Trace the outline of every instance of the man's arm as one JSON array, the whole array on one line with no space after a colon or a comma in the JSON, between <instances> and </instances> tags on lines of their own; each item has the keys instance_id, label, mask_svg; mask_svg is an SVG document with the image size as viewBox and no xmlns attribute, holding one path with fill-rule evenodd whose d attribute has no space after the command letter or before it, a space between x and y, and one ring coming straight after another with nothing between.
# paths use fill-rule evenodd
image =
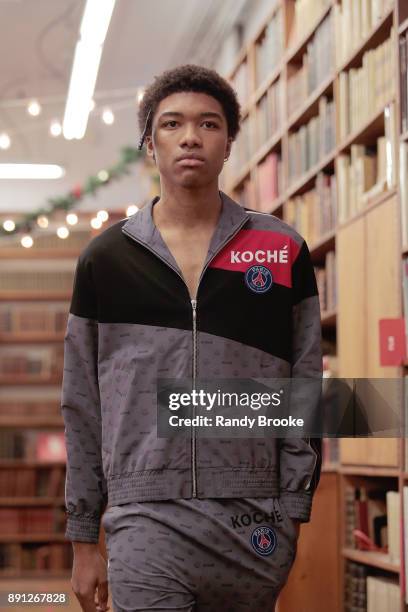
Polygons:
<instances>
[{"instance_id":1,"label":"man's arm","mask_svg":"<svg viewBox=\"0 0 408 612\"><path fill-rule=\"evenodd\" d=\"M293 295L292 308L293 326L292 349L292 378L315 379L321 380L323 372L321 338L321 320L319 298L313 266L307 244L303 240L296 258L292 265L292 285ZM321 438L300 438L292 437L280 439L280 497L290 517L301 522L309 522L313 496L320 479L321 465ZM313 393L309 410L318 410ZM301 409L308 410L307 404Z\"/></svg>"},{"instance_id":2,"label":"man's arm","mask_svg":"<svg viewBox=\"0 0 408 612\"><path fill-rule=\"evenodd\" d=\"M102 468L101 445L102 429L97 365L98 361L98 338L97 303L92 273L92 267L85 250L78 259L75 275L72 299L64 342L64 367L62 388L61 409L65 425L65 437L67 453L67 468L65 488L65 501L67 516L66 538L72 541L97 543L99 537L100 519L107 501L107 490Z\"/></svg>"}]
</instances>

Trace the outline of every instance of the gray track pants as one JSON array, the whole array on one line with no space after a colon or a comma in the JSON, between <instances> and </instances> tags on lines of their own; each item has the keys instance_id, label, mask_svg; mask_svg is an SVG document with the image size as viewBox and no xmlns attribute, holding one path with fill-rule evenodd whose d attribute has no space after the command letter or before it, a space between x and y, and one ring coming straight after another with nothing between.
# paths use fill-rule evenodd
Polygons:
<instances>
[{"instance_id":1,"label":"gray track pants","mask_svg":"<svg viewBox=\"0 0 408 612\"><path fill-rule=\"evenodd\" d=\"M158 610L162 611L183 610L190 612L273 612L278 595L286 582L296 555L297 539L294 525L278 498L212 499L193 499L135 503L109 507L101 519L107 536L109 586L114 612Z\"/></svg>"}]
</instances>

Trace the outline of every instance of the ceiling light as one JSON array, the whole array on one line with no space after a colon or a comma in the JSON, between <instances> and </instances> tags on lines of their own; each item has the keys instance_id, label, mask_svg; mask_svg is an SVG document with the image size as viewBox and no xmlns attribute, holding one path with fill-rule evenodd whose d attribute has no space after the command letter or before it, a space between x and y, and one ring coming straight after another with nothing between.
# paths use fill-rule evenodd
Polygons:
<instances>
[{"instance_id":1,"label":"ceiling light","mask_svg":"<svg viewBox=\"0 0 408 612\"><path fill-rule=\"evenodd\" d=\"M1 134L0 135L0 148L4 150L8 149L10 147L11 141L11 140L7 133L3 133Z\"/></svg>"},{"instance_id":2,"label":"ceiling light","mask_svg":"<svg viewBox=\"0 0 408 612\"><path fill-rule=\"evenodd\" d=\"M67 238L69 234L69 229L64 226L62 226L57 229L57 234L59 238L63 239Z\"/></svg>"},{"instance_id":3,"label":"ceiling light","mask_svg":"<svg viewBox=\"0 0 408 612\"><path fill-rule=\"evenodd\" d=\"M31 236L27 235L26 235L21 238L21 245L26 248L29 248L33 246L33 240Z\"/></svg>"},{"instance_id":4,"label":"ceiling light","mask_svg":"<svg viewBox=\"0 0 408 612\"><path fill-rule=\"evenodd\" d=\"M66 220L69 225L74 225L78 223L78 216L74 213L70 213L66 215Z\"/></svg>"},{"instance_id":5,"label":"ceiling light","mask_svg":"<svg viewBox=\"0 0 408 612\"><path fill-rule=\"evenodd\" d=\"M109 217L109 215L106 210L99 210L97 214L97 218L98 218L103 222L105 222Z\"/></svg>"},{"instance_id":6,"label":"ceiling light","mask_svg":"<svg viewBox=\"0 0 408 612\"><path fill-rule=\"evenodd\" d=\"M60 136L62 132L62 128L61 123L57 120L55 120L51 123L50 128L50 134L55 137L56 137Z\"/></svg>"},{"instance_id":7,"label":"ceiling light","mask_svg":"<svg viewBox=\"0 0 408 612\"><path fill-rule=\"evenodd\" d=\"M3 227L5 231L12 231L15 229L15 225L14 221L10 220L5 220L3 223Z\"/></svg>"},{"instance_id":8,"label":"ceiling light","mask_svg":"<svg viewBox=\"0 0 408 612\"><path fill-rule=\"evenodd\" d=\"M112 110L108 108L104 110L102 115L102 119L105 124L109 125L113 124L115 118L113 112L111 111Z\"/></svg>"},{"instance_id":9,"label":"ceiling light","mask_svg":"<svg viewBox=\"0 0 408 612\"><path fill-rule=\"evenodd\" d=\"M139 208L135 205L129 205L126 210L126 216L129 217L138 212Z\"/></svg>"},{"instance_id":10,"label":"ceiling light","mask_svg":"<svg viewBox=\"0 0 408 612\"><path fill-rule=\"evenodd\" d=\"M55 179L60 178L65 175L65 170L60 166L52 164L12 164L0 163L0 179Z\"/></svg>"},{"instance_id":11,"label":"ceiling light","mask_svg":"<svg viewBox=\"0 0 408 612\"><path fill-rule=\"evenodd\" d=\"M102 220L99 218L95 217L91 219L90 223L93 229L99 229L102 225Z\"/></svg>"},{"instance_id":12,"label":"ceiling light","mask_svg":"<svg viewBox=\"0 0 408 612\"><path fill-rule=\"evenodd\" d=\"M37 218L37 222L38 226L44 229L48 227L49 223L48 218L44 215L42 215Z\"/></svg>"},{"instance_id":13,"label":"ceiling light","mask_svg":"<svg viewBox=\"0 0 408 612\"><path fill-rule=\"evenodd\" d=\"M29 104L27 109L28 113L32 116L38 116L41 112L41 107L37 100L32 100Z\"/></svg>"},{"instance_id":14,"label":"ceiling light","mask_svg":"<svg viewBox=\"0 0 408 612\"><path fill-rule=\"evenodd\" d=\"M115 0L87 0L80 28L80 39L77 43L74 58L63 122L63 134L66 139L81 139L85 134L101 57L103 44L114 8Z\"/></svg>"}]
</instances>

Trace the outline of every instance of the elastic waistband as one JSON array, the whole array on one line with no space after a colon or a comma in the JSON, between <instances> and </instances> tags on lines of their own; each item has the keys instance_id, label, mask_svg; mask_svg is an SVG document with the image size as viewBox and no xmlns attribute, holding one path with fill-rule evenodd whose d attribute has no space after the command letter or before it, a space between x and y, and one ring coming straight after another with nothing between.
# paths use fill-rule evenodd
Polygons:
<instances>
[{"instance_id":1,"label":"elastic waistband","mask_svg":"<svg viewBox=\"0 0 408 612\"><path fill-rule=\"evenodd\" d=\"M107 478L109 506L132 502L153 501L182 498L187 499L192 498L192 480L191 468L181 469L145 470L115 475ZM229 468L206 468L197 470L197 494L198 498L259 497L279 497L279 483L276 468L257 468L251 469Z\"/></svg>"}]
</instances>

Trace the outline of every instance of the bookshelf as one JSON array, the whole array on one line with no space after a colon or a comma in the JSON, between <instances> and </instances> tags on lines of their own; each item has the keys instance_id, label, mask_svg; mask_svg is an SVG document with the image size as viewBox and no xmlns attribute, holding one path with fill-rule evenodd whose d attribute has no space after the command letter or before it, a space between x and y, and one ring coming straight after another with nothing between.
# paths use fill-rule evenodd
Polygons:
<instances>
[{"instance_id":1,"label":"bookshelf","mask_svg":"<svg viewBox=\"0 0 408 612\"><path fill-rule=\"evenodd\" d=\"M65 466L66 460L63 421L60 410L60 397L63 363L63 345L76 261L82 249L97 231L90 228L91 213L79 213L79 223L71 229L69 237L64 240L59 239L50 227L48 231L37 230L34 236L34 245L29 249L23 248L15 237L6 237L0 243L0 488L0 581L27 578L70 578L72 566L72 546L65 538ZM109 225L125 217L124 212L110 213ZM17 218L15 214L2 213L3 218Z\"/></svg>"},{"instance_id":2,"label":"bookshelf","mask_svg":"<svg viewBox=\"0 0 408 612\"><path fill-rule=\"evenodd\" d=\"M326 375L342 377L391 378L408 376L408 359L391 367L380 365L379 319L403 317L403 257L408 255L408 92L407 75L408 43L408 3L404 0L276 0L260 27L231 62L230 83L246 75L245 98L240 97L244 86L236 90L244 108L245 129L238 137L232 163L225 166L221 178L221 187L244 206L277 216L294 226L307 239L316 274L320 298ZM336 441L324 440L324 464L310 524L302 526L297 558L288 583L279 599L278 612L300 609L309 612L318 608L345 611L408 610L408 560L403 538L408 538L408 446L403 439L344 439ZM375 512L377 542L385 537L379 526L386 515L393 544L378 546L379 550L367 550L350 534L351 523L346 521L346 505L351 494L357 497L352 512ZM256 83L257 49L272 21L282 27L274 53L274 61L260 86ZM271 92L274 118L267 125L263 106L258 103ZM408 260L407 256L405 316L408 322ZM349 590L353 582L365 593L363 599ZM399 545L401 551L398 559L389 552ZM266 137L259 140L264 121Z\"/></svg>"}]
</instances>

